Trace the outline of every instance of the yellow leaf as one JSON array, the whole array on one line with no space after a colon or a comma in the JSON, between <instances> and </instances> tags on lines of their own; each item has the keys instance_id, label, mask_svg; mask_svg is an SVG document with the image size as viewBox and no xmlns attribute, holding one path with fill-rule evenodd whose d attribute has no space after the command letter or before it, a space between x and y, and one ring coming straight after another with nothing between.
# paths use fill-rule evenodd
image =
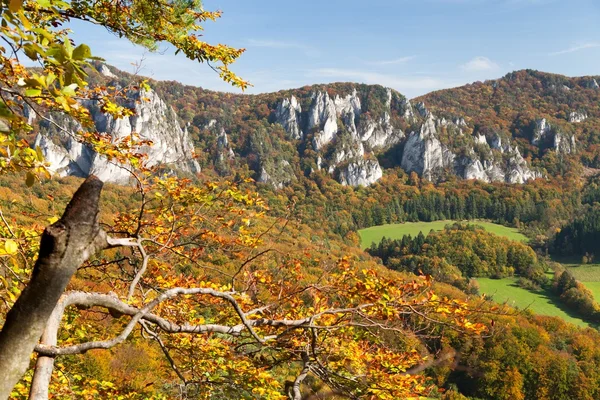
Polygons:
<instances>
[{"instance_id":1,"label":"yellow leaf","mask_svg":"<svg viewBox=\"0 0 600 400\"><path fill-rule=\"evenodd\" d=\"M10 239L9 239L5 241L4 247L6 251L7 254L15 254L18 250L18 246L16 242Z\"/></svg>"}]
</instances>

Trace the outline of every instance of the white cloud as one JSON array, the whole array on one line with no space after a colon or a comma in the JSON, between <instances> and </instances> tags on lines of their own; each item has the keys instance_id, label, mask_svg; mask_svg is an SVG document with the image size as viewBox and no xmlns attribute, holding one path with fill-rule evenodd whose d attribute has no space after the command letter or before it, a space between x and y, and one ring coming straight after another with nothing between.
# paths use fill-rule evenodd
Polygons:
<instances>
[{"instance_id":1,"label":"white cloud","mask_svg":"<svg viewBox=\"0 0 600 400\"><path fill-rule=\"evenodd\" d=\"M390 60L370 61L365 63L367 64L377 66L382 66L391 65L402 64L412 60L416 58L416 56L412 55L414 56L406 56Z\"/></svg>"},{"instance_id":2,"label":"white cloud","mask_svg":"<svg viewBox=\"0 0 600 400\"><path fill-rule=\"evenodd\" d=\"M477 56L472 59L466 63L460 66L461 69L468 72L474 72L491 71L499 69L498 64L486 57L481 56Z\"/></svg>"},{"instance_id":3,"label":"white cloud","mask_svg":"<svg viewBox=\"0 0 600 400\"><path fill-rule=\"evenodd\" d=\"M570 48L554 52L549 53L548 55L553 56L566 54L579 51L581 50L600 47L600 43L598 42L590 42L586 43L570 47Z\"/></svg>"}]
</instances>

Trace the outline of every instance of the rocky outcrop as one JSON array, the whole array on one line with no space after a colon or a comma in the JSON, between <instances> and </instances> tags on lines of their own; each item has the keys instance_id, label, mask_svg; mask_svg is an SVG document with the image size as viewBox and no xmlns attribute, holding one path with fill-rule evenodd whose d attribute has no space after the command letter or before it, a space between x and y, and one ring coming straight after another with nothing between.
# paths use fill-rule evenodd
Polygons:
<instances>
[{"instance_id":1,"label":"rocky outcrop","mask_svg":"<svg viewBox=\"0 0 600 400\"><path fill-rule=\"evenodd\" d=\"M228 136L224 128L222 128L217 136L217 148L219 155L220 161L223 161L226 157L229 159L235 159L235 154L229 144Z\"/></svg>"},{"instance_id":2,"label":"rocky outcrop","mask_svg":"<svg viewBox=\"0 0 600 400\"><path fill-rule=\"evenodd\" d=\"M405 144L401 162L401 167L408 172L414 171L429 180L436 180L445 167L453 167L454 155L446 146L442 145L436 134L436 129L433 115L429 114L428 118L421 127L419 133L414 132L410 134Z\"/></svg>"},{"instance_id":3,"label":"rocky outcrop","mask_svg":"<svg viewBox=\"0 0 600 400\"><path fill-rule=\"evenodd\" d=\"M568 118L569 122L574 123L579 123L585 121L588 117L586 113L584 112L570 112Z\"/></svg>"},{"instance_id":4,"label":"rocky outcrop","mask_svg":"<svg viewBox=\"0 0 600 400\"><path fill-rule=\"evenodd\" d=\"M576 151L576 140L574 135L568 135L563 132L557 127L548 123L545 118L543 118L536 121L531 142L533 144L543 148L552 147L558 154L569 154Z\"/></svg>"},{"instance_id":5,"label":"rocky outcrop","mask_svg":"<svg viewBox=\"0 0 600 400\"><path fill-rule=\"evenodd\" d=\"M118 78L117 75L114 74L107 65L103 64L101 64L99 68L99 72L104 76L110 78Z\"/></svg>"},{"instance_id":6,"label":"rocky outcrop","mask_svg":"<svg viewBox=\"0 0 600 400\"><path fill-rule=\"evenodd\" d=\"M351 162L341 170L339 180L341 184L353 186L369 186L381 178L383 174L383 172L379 164L376 160L368 159L360 159Z\"/></svg>"},{"instance_id":7,"label":"rocky outcrop","mask_svg":"<svg viewBox=\"0 0 600 400\"><path fill-rule=\"evenodd\" d=\"M426 118L430 117L430 113L423 102L420 102L416 104L416 107L417 111L421 117Z\"/></svg>"},{"instance_id":8,"label":"rocky outcrop","mask_svg":"<svg viewBox=\"0 0 600 400\"><path fill-rule=\"evenodd\" d=\"M532 136L531 143L535 145L539 145L542 140L545 139L552 134L552 130L550 124L548 124L545 118L536 121Z\"/></svg>"},{"instance_id":9,"label":"rocky outcrop","mask_svg":"<svg viewBox=\"0 0 600 400\"><path fill-rule=\"evenodd\" d=\"M89 109L98 132L110 134L113 144L137 134L141 140L149 141L153 144L140 146L137 151L148 155L144 161L145 167L153 167L163 163L183 171L192 173L199 172L200 168L194 158L193 145L186 130L181 128L174 110L168 106L152 91L143 91L131 98L131 106L135 108L135 115L128 118L115 119L108 115L101 113L94 103L85 104ZM93 173L105 182L127 183L131 175L126 167L95 153L91 148L84 146L76 140L77 136L76 132L81 131L82 127L71 119L56 115L48 117L55 123L49 124L44 121L40 126L40 132L36 139L35 145L40 147L50 165L49 169L62 176L68 175L86 176ZM63 128L57 130L56 125Z\"/></svg>"},{"instance_id":10,"label":"rocky outcrop","mask_svg":"<svg viewBox=\"0 0 600 400\"><path fill-rule=\"evenodd\" d=\"M295 139L302 139L304 135L300 127L301 107L297 100L293 95L288 99L283 99L279 104L276 111L276 119L277 123L281 124L287 132L290 138Z\"/></svg>"},{"instance_id":11,"label":"rocky outcrop","mask_svg":"<svg viewBox=\"0 0 600 400\"><path fill-rule=\"evenodd\" d=\"M518 148L515 148L510 157L508 161L506 180L508 183L517 184L515 183L522 184L530 180L535 179L543 176L532 171L529 167L526 161L522 156Z\"/></svg>"},{"instance_id":12,"label":"rocky outcrop","mask_svg":"<svg viewBox=\"0 0 600 400\"><path fill-rule=\"evenodd\" d=\"M415 117L413 109L411 104L409 100L405 98L403 98L401 102L401 106L403 111L403 117L408 121L412 121Z\"/></svg>"},{"instance_id":13,"label":"rocky outcrop","mask_svg":"<svg viewBox=\"0 0 600 400\"><path fill-rule=\"evenodd\" d=\"M313 144L315 149L319 150L333 139L338 131L336 106L333 100L329 97L328 93L318 92L313 94L311 107L310 107L308 119L308 130L317 129L314 135Z\"/></svg>"},{"instance_id":14,"label":"rocky outcrop","mask_svg":"<svg viewBox=\"0 0 600 400\"><path fill-rule=\"evenodd\" d=\"M554 135L553 141L553 146L556 152L560 154L570 154L576 152L576 140L574 135L569 135L559 132Z\"/></svg>"},{"instance_id":15,"label":"rocky outcrop","mask_svg":"<svg viewBox=\"0 0 600 400\"><path fill-rule=\"evenodd\" d=\"M302 121L301 107L295 99L281 100L276 111L276 121L282 125L291 136L305 126L307 132L313 132L312 146L317 152L317 169L321 169L325 164L329 173L336 174L349 185L359 181L361 185L381 176L381 169L374 157L366 157L370 160L365 162L365 155L370 155L374 151L395 145L404 137L404 133L393 126L390 115L393 96L392 89L386 89L385 98L382 102L387 110L375 117L370 113L364 113L358 91L354 88L349 94L337 94L333 98L326 92L316 91L311 96L310 103L306 109L306 120Z\"/></svg>"},{"instance_id":16,"label":"rocky outcrop","mask_svg":"<svg viewBox=\"0 0 600 400\"><path fill-rule=\"evenodd\" d=\"M358 133L361 141L366 143L371 149L375 149L389 147L396 144L404 137L404 133L399 129L394 128L391 122L391 118L388 112L385 112L382 118L376 121L370 118L362 118L359 127L359 131Z\"/></svg>"}]
</instances>

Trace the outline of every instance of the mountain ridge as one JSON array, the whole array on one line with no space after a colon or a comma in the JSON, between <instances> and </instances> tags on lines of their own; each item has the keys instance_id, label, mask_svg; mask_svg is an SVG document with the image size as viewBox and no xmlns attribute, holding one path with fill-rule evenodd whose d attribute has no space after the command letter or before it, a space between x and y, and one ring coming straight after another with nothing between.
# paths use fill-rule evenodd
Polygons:
<instances>
[{"instance_id":1,"label":"mountain ridge","mask_svg":"<svg viewBox=\"0 0 600 400\"><path fill-rule=\"evenodd\" d=\"M583 136L583 166L595 168L594 159L591 164L586 142L591 138L570 125L579 124L587 128L590 120L596 120L596 109L587 106L586 99L600 93L595 76L573 78L530 70L522 70L507 74L501 78L433 92L416 98L414 103L396 90L378 85L369 85L344 82L311 85L264 94L236 94L217 92L169 81L149 80L158 97L174 110L181 126L172 128L187 131L199 154L198 161L202 167L226 175L247 167L257 180L280 188L303 176L308 177L315 173L328 174L341 183L352 186L367 186L380 179L386 169L400 167L409 172L415 172L434 182L445 180L450 174L464 178L512 183L523 183L533 179L555 175L562 167L556 168L578 152L578 140ZM515 115L515 105L504 99L515 86L511 81L517 81L518 85L527 85L527 96L537 100L535 90L573 91L575 105L568 112L563 109L565 124L559 122L555 110L539 112L524 104ZM123 83L132 76L99 63L93 80L99 83L110 81ZM499 111L493 119L489 111L504 106L510 107L506 120ZM553 106L565 108L563 104L545 101ZM468 96L479 99L479 104L468 100ZM586 92L588 96L577 100L581 92ZM490 90L492 96L483 100Z\"/></svg>"}]
</instances>

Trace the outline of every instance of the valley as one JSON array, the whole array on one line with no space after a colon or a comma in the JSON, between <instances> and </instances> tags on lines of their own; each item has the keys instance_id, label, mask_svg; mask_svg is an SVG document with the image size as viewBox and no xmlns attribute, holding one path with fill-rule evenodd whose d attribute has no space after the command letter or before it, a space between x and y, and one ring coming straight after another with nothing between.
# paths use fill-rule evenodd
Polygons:
<instances>
[{"instance_id":1,"label":"valley","mask_svg":"<svg viewBox=\"0 0 600 400\"><path fill-rule=\"evenodd\" d=\"M337 5L332 2L264 5L238 1L222 3L239 14L221 26L222 12L205 10L201 1L4 1L0 8L2 39L0 51L0 399L300 400L304 399L591 400L600 398L600 80L595 59L572 61L578 53L597 51L598 43L582 44L572 21L596 15L571 5L553 21L547 14L530 12L518 27L521 12L563 6L561 1L440 1ZM508 37L535 29L548 43L513 36L513 44ZM202 63L220 87L193 68ZM127 60L141 47L151 52L137 60ZM423 18L432 23L415 35ZM233 66L247 51L253 58ZM549 73L529 68L549 65ZM162 45L183 59L175 61ZM220 43L219 35L239 48Z\"/></svg>"}]
</instances>

